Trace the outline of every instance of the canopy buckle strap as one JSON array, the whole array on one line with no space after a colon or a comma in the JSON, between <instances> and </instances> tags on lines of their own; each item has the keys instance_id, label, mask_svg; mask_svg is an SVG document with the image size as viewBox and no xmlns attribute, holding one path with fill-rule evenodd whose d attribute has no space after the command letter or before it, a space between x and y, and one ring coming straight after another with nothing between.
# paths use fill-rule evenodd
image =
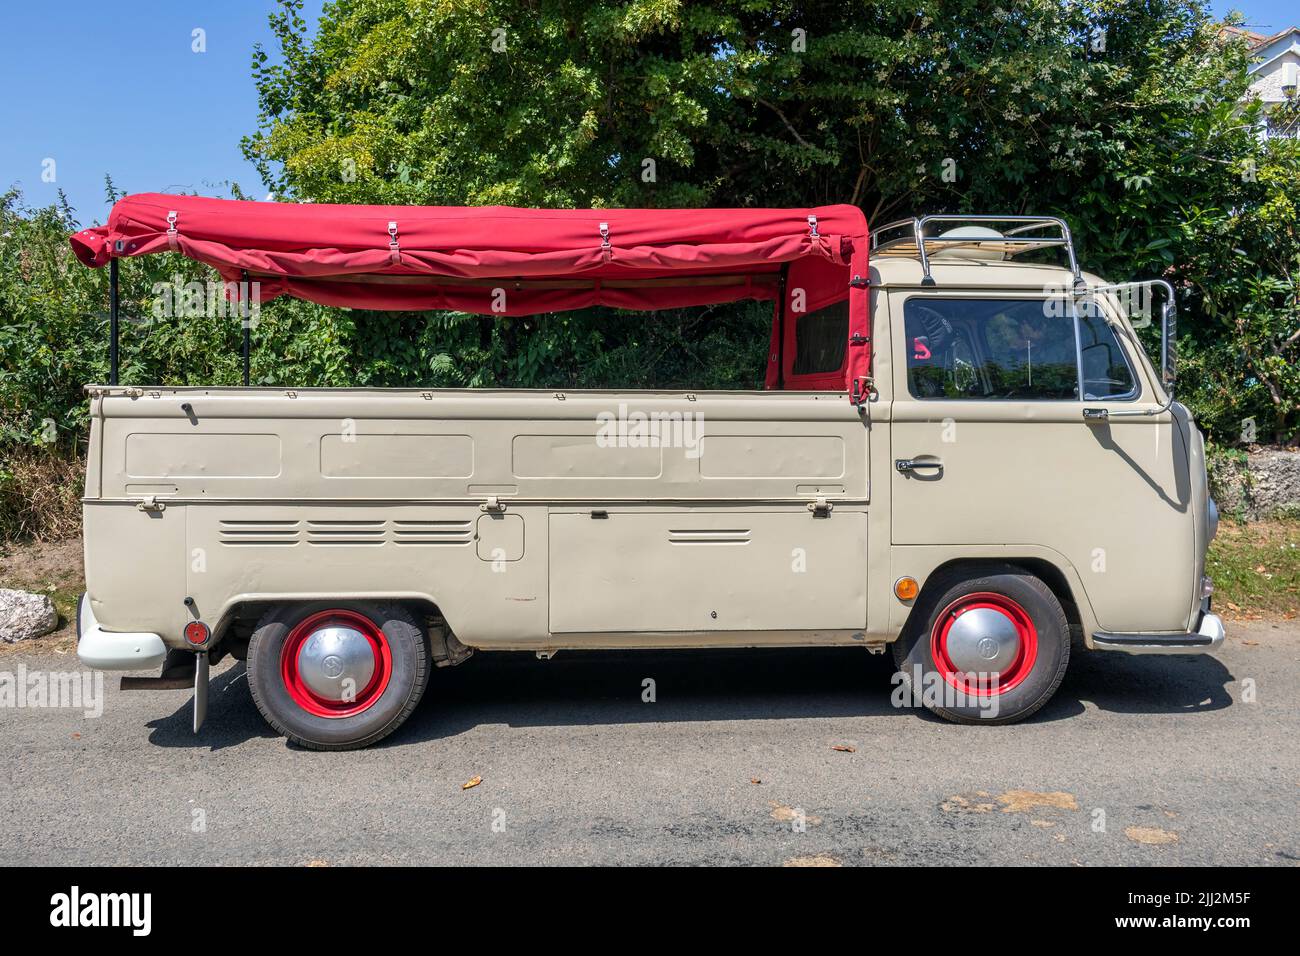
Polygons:
<instances>
[{"instance_id":1,"label":"canopy buckle strap","mask_svg":"<svg viewBox=\"0 0 1300 956\"><path fill-rule=\"evenodd\" d=\"M609 237L609 226L607 222L601 222L599 225L599 232L602 240L601 249L604 258L606 262L610 261L612 254L612 248Z\"/></svg>"},{"instance_id":2,"label":"canopy buckle strap","mask_svg":"<svg viewBox=\"0 0 1300 956\"><path fill-rule=\"evenodd\" d=\"M818 231L818 221L816 215L809 215L807 219L810 231L810 239L817 239L821 238Z\"/></svg>"},{"instance_id":3,"label":"canopy buckle strap","mask_svg":"<svg viewBox=\"0 0 1300 956\"><path fill-rule=\"evenodd\" d=\"M177 211L173 210L168 212L167 218L168 228L166 233L170 250L175 251L179 251L178 238L178 231L176 227L178 216Z\"/></svg>"},{"instance_id":4,"label":"canopy buckle strap","mask_svg":"<svg viewBox=\"0 0 1300 956\"><path fill-rule=\"evenodd\" d=\"M873 376L857 376L852 380L850 398L851 404L856 406L875 400L878 395Z\"/></svg>"},{"instance_id":5,"label":"canopy buckle strap","mask_svg":"<svg viewBox=\"0 0 1300 956\"><path fill-rule=\"evenodd\" d=\"M396 264L401 262L400 251L398 240L398 225L396 221L390 221L388 224L390 262Z\"/></svg>"}]
</instances>

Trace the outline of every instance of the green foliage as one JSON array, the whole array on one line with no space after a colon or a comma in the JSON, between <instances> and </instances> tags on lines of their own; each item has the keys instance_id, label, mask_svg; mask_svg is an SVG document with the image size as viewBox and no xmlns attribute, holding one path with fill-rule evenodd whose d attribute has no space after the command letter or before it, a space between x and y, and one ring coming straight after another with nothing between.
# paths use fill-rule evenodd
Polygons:
<instances>
[{"instance_id":1,"label":"green foliage","mask_svg":"<svg viewBox=\"0 0 1300 956\"><path fill-rule=\"evenodd\" d=\"M1057 213L1070 220L1083 262L1113 282L1163 275L1180 289L1182 395L1219 441L1237 441L1253 418L1260 440L1294 441L1300 400L1299 238L1300 158L1297 140L1261 140L1259 105L1245 105L1247 48L1224 40L1203 3L1192 0L1033 0L1001 5L980 0L717 0L705 4L667 0L509 3L444 0L335 0L314 35L300 18L298 0L284 0L273 23L281 48L275 61L259 50L254 65L261 96L261 122L244 147L280 195L324 201L611 206L859 204L873 224L919 212ZM562 351L583 357L602 327L577 315L566 328ZM648 353L602 366L639 382Z\"/></svg>"}]
</instances>

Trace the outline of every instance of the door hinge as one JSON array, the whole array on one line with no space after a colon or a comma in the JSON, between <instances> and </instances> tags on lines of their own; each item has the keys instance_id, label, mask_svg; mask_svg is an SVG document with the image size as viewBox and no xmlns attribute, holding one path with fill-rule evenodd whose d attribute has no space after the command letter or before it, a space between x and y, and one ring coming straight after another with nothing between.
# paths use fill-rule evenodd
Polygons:
<instances>
[{"instance_id":1,"label":"door hinge","mask_svg":"<svg viewBox=\"0 0 1300 956\"><path fill-rule=\"evenodd\" d=\"M480 510L484 512L497 513L506 511L506 505L495 496L489 496L485 502L480 505Z\"/></svg>"},{"instance_id":2,"label":"door hinge","mask_svg":"<svg viewBox=\"0 0 1300 956\"><path fill-rule=\"evenodd\" d=\"M807 507L814 517L819 517L823 518L828 517L833 508L833 503L828 501L825 497L818 497L813 501L808 502Z\"/></svg>"},{"instance_id":3,"label":"door hinge","mask_svg":"<svg viewBox=\"0 0 1300 956\"><path fill-rule=\"evenodd\" d=\"M160 501L152 494L143 498L137 505L138 510L144 512L161 512L165 510L166 506L164 502Z\"/></svg>"}]
</instances>

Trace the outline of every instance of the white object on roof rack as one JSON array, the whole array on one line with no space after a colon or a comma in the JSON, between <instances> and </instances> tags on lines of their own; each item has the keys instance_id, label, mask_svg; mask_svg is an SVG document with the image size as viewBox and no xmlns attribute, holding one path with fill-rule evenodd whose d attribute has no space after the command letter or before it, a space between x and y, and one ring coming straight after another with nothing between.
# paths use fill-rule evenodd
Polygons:
<instances>
[{"instance_id":1,"label":"white object on roof rack","mask_svg":"<svg viewBox=\"0 0 1300 956\"><path fill-rule=\"evenodd\" d=\"M1078 266L1068 224L1058 217L975 215L934 215L896 221L874 230L871 240L872 256L902 256L919 258L923 272L922 285L935 285L930 269L930 257L946 250L960 251L963 256L986 258L993 254L1006 258L1027 252L1048 248L1061 248L1065 251L1076 290L1086 287ZM954 227L938 235L929 235L928 228L935 223Z\"/></svg>"},{"instance_id":2,"label":"white object on roof rack","mask_svg":"<svg viewBox=\"0 0 1300 956\"><path fill-rule=\"evenodd\" d=\"M975 240L969 243L946 245L941 246L930 254L932 258L957 256L970 259L1001 261L1010 258L1009 253L987 240L1000 240L1005 238L1003 234L991 228L980 226L962 226L942 232L937 238L942 239L958 239Z\"/></svg>"}]
</instances>

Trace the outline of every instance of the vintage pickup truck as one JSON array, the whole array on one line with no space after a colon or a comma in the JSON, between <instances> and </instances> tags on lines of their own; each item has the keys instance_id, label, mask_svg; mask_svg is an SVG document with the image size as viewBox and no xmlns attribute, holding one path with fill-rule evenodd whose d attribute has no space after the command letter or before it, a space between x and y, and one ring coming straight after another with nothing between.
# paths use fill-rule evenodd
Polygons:
<instances>
[{"instance_id":1,"label":"vintage pickup truck","mask_svg":"<svg viewBox=\"0 0 1300 956\"><path fill-rule=\"evenodd\" d=\"M151 195L122 199L106 226L73 235L75 254L92 267L169 249L214 265L238 299L288 294L343 307L455 310L508 317L600 305L642 310L748 299L774 302L766 388L757 392L344 389L90 385L90 439L84 503L86 582L78 623L80 659L95 668L162 672L124 679L124 688L195 686L195 730L203 720L210 664L228 654L245 661L253 699L271 725L296 743L325 750L365 746L394 731L421 701L433 667L459 664L477 650L533 651L545 659L564 649L843 646L894 653L902 704L922 704L953 721L1003 723L1033 715L1061 684L1073 646L1101 651L1201 653L1223 642L1203 561L1218 518L1207 492L1202 436L1173 396L1173 289L1161 282L1115 287L1079 270L1067 224L1052 217L927 217L869 231L859 209L843 206L798 210L543 210L312 206ZM1161 325L1161 354L1150 362L1134 330L1154 317Z\"/></svg>"}]
</instances>

